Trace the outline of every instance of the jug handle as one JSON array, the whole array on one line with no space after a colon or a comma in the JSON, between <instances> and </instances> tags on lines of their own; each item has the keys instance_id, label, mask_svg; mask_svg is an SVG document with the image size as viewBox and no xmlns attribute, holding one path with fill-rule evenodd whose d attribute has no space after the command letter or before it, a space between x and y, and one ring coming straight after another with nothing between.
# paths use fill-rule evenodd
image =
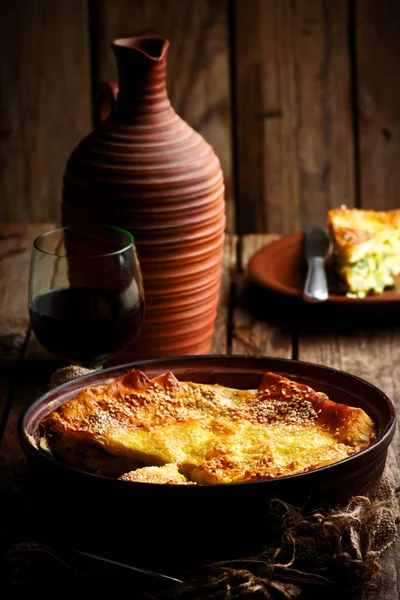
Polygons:
<instances>
[{"instance_id":1,"label":"jug handle","mask_svg":"<svg viewBox=\"0 0 400 600\"><path fill-rule=\"evenodd\" d=\"M115 81L107 81L100 84L96 95L94 113L96 126L101 125L110 115L116 103L118 92L118 83Z\"/></svg>"}]
</instances>

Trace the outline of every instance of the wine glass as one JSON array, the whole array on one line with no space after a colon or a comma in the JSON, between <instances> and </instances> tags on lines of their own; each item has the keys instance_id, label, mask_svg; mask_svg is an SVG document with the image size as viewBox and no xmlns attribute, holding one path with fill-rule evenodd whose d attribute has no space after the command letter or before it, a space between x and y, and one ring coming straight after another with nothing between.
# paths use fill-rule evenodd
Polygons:
<instances>
[{"instance_id":1,"label":"wine glass","mask_svg":"<svg viewBox=\"0 0 400 600\"><path fill-rule=\"evenodd\" d=\"M141 272L132 234L120 228L108 226L68 226L46 232L35 239L32 251L29 284L29 311L31 326L39 342L49 351L62 361L92 369L99 368L109 359L115 356L138 337L144 318L144 296Z\"/></svg>"}]
</instances>

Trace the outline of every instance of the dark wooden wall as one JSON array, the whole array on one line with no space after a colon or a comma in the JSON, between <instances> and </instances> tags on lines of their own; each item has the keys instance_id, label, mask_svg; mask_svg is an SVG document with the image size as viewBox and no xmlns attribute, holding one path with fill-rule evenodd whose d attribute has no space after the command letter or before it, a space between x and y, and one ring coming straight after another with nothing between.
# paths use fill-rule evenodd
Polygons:
<instances>
[{"instance_id":1,"label":"dark wooden wall","mask_svg":"<svg viewBox=\"0 0 400 600\"><path fill-rule=\"evenodd\" d=\"M342 204L378 209L399 208L400 172L400 0L0 0L0 221L59 220L61 180L65 162L74 145L94 126L93 99L99 81L116 77L116 68L109 44L114 37L154 33L169 38L168 82L171 99L176 110L212 144L221 161L226 178L228 231L290 233L310 222L324 223L328 209Z\"/></svg>"}]
</instances>

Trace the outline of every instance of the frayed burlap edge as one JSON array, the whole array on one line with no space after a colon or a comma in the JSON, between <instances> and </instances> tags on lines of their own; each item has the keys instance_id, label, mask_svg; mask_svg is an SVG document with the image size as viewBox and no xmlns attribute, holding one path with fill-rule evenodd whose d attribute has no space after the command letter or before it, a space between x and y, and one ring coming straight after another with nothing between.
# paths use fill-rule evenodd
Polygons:
<instances>
[{"instance_id":1,"label":"frayed burlap edge","mask_svg":"<svg viewBox=\"0 0 400 600\"><path fill-rule=\"evenodd\" d=\"M256 556L233 561L215 563L186 575L186 583L174 589L173 593L162 594L163 599L197 600L203 598L210 600L233 600L241 598L264 598L268 600L295 600L301 597L313 598L331 591L344 595L357 593L362 600L374 600L380 580L382 554L395 542L398 532L397 524L400 516L399 505L395 494L393 476L387 468L377 492L370 496L357 496L352 498L346 507L324 511L315 511L308 515L277 499L273 501L270 509L281 515L283 533L278 543ZM55 386L92 371L81 367L69 366L54 372L50 385Z\"/></svg>"}]
</instances>

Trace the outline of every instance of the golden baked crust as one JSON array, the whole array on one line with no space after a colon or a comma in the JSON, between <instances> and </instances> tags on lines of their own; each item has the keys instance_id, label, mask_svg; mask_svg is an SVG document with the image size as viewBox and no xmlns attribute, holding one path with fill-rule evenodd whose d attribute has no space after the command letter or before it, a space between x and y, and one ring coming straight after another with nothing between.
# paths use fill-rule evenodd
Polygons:
<instances>
[{"instance_id":1,"label":"golden baked crust","mask_svg":"<svg viewBox=\"0 0 400 600\"><path fill-rule=\"evenodd\" d=\"M47 416L40 424L42 438L52 455L73 466L96 473L116 477L134 471L122 478L129 480L184 484L188 482L205 484L226 483L274 478L306 471L341 460L369 446L375 437L374 423L363 410L332 402L326 395L278 374L265 373L258 390L236 390L216 384L202 384L178 381L170 371L150 380L142 371L133 369L109 385L88 388Z\"/></svg>"},{"instance_id":2,"label":"golden baked crust","mask_svg":"<svg viewBox=\"0 0 400 600\"><path fill-rule=\"evenodd\" d=\"M382 293L386 288L394 285L394 277L400 273L400 210L382 211L355 209L350 209L343 206L339 209L328 211L328 225L333 241L334 267L339 276L342 285L349 296L364 297L370 293Z\"/></svg>"}]
</instances>

